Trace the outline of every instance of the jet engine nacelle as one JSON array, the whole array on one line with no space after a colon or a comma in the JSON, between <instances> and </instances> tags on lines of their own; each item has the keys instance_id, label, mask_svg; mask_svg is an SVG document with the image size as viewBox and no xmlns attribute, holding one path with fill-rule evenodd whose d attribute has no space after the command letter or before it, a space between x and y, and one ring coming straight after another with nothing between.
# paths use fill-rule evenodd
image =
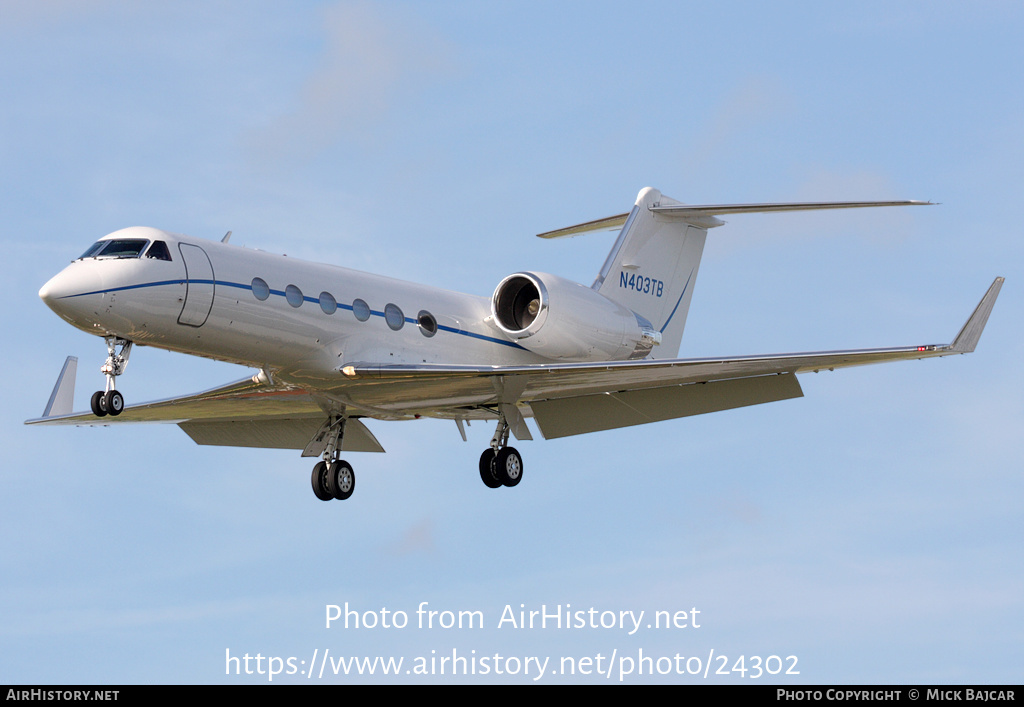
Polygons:
<instances>
[{"instance_id":1,"label":"jet engine nacelle","mask_svg":"<svg viewBox=\"0 0 1024 707\"><path fill-rule=\"evenodd\" d=\"M545 357L570 361L600 361L643 359L662 338L649 321L584 285L546 273L524 272L507 276L498 285L492 297L492 317L499 329L526 349Z\"/></svg>"}]
</instances>

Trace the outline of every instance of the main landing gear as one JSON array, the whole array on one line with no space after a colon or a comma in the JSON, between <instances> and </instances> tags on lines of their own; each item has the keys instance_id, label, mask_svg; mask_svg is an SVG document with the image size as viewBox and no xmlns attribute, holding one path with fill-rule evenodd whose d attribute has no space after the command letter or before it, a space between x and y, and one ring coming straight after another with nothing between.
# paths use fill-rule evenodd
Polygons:
<instances>
[{"instance_id":1,"label":"main landing gear","mask_svg":"<svg viewBox=\"0 0 1024 707\"><path fill-rule=\"evenodd\" d=\"M348 462L338 458L343 437L346 419L340 416L332 421L328 436L328 441L323 453L323 459L314 466L311 478L311 484L315 496L322 501L339 500L347 500L355 490L355 475L352 467Z\"/></svg>"},{"instance_id":2,"label":"main landing gear","mask_svg":"<svg viewBox=\"0 0 1024 707\"><path fill-rule=\"evenodd\" d=\"M312 468L311 485L314 495L321 501L346 500L353 494L355 487L355 476L352 466L346 461L339 458L346 420L340 413L334 413L321 429L311 444L318 450L322 449L322 459ZM514 487L520 483L523 473L523 461L518 451L508 445L510 427L503 413L499 413L498 425L490 446L482 453L479 463L480 480L489 488ZM309 453L315 456L316 450Z\"/></svg>"},{"instance_id":3,"label":"main landing gear","mask_svg":"<svg viewBox=\"0 0 1024 707\"><path fill-rule=\"evenodd\" d=\"M105 339L107 344L108 356L100 371L106 375L106 385L104 391L98 391L93 394L91 400L91 410L98 417L103 417L107 415L116 416L120 414L124 407L124 400L122 394L115 389L116 377L124 373L132 347L133 342L108 335Z\"/></svg>"},{"instance_id":4,"label":"main landing gear","mask_svg":"<svg viewBox=\"0 0 1024 707\"><path fill-rule=\"evenodd\" d=\"M523 466L522 458L517 450L507 445L510 430L504 414L500 414L497 429L489 447L482 453L479 464L479 468L481 479L488 488L498 488L502 486L514 487L522 480Z\"/></svg>"},{"instance_id":5,"label":"main landing gear","mask_svg":"<svg viewBox=\"0 0 1024 707\"><path fill-rule=\"evenodd\" d=\"M346 500L353 494L355 486L355 477L353 469L347 461L337 460L329 463L325 461L318 462L313 469L311 480L313 491L317 498L322 501L339 500Z\"/></svg>"}]
</instances>

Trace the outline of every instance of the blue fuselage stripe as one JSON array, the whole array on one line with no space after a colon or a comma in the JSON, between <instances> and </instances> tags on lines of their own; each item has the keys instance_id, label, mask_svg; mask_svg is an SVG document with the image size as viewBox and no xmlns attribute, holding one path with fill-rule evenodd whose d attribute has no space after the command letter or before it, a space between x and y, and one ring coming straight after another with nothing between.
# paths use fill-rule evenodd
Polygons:
<instances>
[{"instance_id":1,"label":"blue fuselage stripe","mask_svg":"<svg viewBox=\"0 0 1024 707\"><path fill-rule=\"evenodd\" d=\"M675 314L687 290L689 284L692 277L693 272L691 269L691 272L680 296L670 315L659 332L664 333Z\"/></svg>"},{"instance_id":2,"label":"blue fuselage stripe","mask_svg":"<svg viewBox=\"0 0 1024 707\"><path fill-rule=\"evenodd\" d=\"M192 283L197 284L211 284L215 286L223 286L252 291L252 285L248 284L208 279L183 279L158 281L111 288L69 295L59 298L64 299L139 289ZM522 350L527 350L517 343L438 324L438 329L443 331L510 347ZM337 303L337 308L353 312L353 305ZM271 289L270 294L286 298L286 293L282 290ZM321 299L303 296L304 301L319 304ZM371 315L384 318L386 314L382 311L370 310ZM419 324L416 319L405 317L405 321L411 324Z\"/></svg>"}]
</instances>

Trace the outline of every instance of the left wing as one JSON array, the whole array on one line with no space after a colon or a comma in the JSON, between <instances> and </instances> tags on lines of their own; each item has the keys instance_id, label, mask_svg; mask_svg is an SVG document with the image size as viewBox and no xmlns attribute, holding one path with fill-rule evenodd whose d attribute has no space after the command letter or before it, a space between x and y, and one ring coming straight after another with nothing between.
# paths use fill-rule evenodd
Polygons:
<instances>
[{"instance_id":1,"label":"left wing","mask_svg":"<svg viewBox=\"0 0 1024 707\"><path fill-rule=\"evenodd\" d=\"M58 401L70 408L65 373L72 366L66 365L43 416L26 424L104 425L119 422L175 422L198 443L309 449L333 409L348 415L343 450L384 451L358 417L397 419L425 416L456 420L494 418L500 410L508 417L517 438L529 438L522 416L533 416L546 439L693 415L803 396L795 374L892 361L931 358L974 351L1005 278L999 277L993 283L951 344L734 357L512 366L353 363L341 367L338 383L328 390L314 391L266 383L256 376L193 395L126 407L119 417L97 418L90 413L64 413Z\"/></svg>"},{"instance_id":2,"label":"left wing","mask_svg":"<svg viewBox=\"0 0 1024 707\"><path fill-rule=\"evenodd\" d=\"M752 356L517 366L474 366L349 364L341 370L345 376L364 385L359 398L373 404L416 405L418 397L420 415L459 418L458 401L466 417L473 406L495 405L505 387L520 391L516 402L529 408L523 414L532 414L546 439L693 415L803 396L794 374L892 361L920 359L973 352L1005 278L999 277L993 283L951 344ZM434 398L440 403L443 390L445 402L434 408L426 407Z\"/></svg>"}]
</instances>

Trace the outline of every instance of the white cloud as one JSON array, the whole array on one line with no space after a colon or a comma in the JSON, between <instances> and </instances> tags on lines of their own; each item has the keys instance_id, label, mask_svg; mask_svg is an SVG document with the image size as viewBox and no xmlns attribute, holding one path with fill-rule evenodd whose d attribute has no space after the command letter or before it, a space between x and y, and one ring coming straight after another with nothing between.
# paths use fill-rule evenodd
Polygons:
<instances>
[{"instance_id":1,"label":"white cloud","mask_svg":"<svg viewBox=\"0 0 1024 707\"><path fill-rule=\"evenodd\" d=\"M446 64L446 46L434 29L420 24L408 17L386 16L378 6L365 3L343 3L329 8L324 12L323 27L325 46L318 63L297 94L294 109L278 118L259 137L260 143L268 148L273 156L294 155L308 157L343 140L360 141L374 134L375 127L389 116L405 90L443 71Z\"/></svg>"}]
</instances>

